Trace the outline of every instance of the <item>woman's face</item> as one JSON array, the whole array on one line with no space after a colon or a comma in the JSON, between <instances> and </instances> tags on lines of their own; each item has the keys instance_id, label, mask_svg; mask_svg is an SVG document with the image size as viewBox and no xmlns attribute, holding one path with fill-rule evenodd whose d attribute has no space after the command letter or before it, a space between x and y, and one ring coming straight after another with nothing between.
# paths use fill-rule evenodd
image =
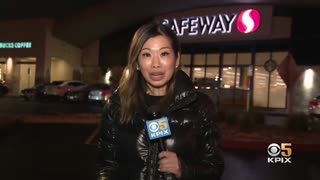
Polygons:
<instances>
[{"instance_id":1,"label":"woman's face","mask_svg":"<svg viewBox=\"0 0 320 180\"><path fill-rule=\"evenodd\" d=\"M166 94L166 90L168 83L172 77L174 73L175 69L179 64L180 53L176 56L171 46L170 40L166 36L160 35L149 39L145 42L139 55L138 62L138 68L141 72L143 76L146 81L148 89L150 94L160 96Z\"/></svg>"}]
</instances>

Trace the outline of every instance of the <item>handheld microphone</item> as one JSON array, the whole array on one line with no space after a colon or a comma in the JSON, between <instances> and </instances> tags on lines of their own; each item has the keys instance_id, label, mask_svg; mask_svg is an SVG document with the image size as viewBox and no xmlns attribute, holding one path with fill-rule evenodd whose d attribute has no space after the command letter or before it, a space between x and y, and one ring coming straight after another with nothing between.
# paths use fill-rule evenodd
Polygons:
<instances>
[{"instance_id":1,"label":"handheld microphone","mask_svg":"<svg viewBox=\"0 0 320 180\"><path fill-rule=\"evenodd\" d=\"M148 135L150 140L153 140L158 139L159 141L159 146L161 151L163 151L167 150L166 147L163 137L170 136L171 134L171 132L168 119L167 117L161 117L158 106L150 106L147 111L148 115L147 114L148 121L147 119L146 124ZM166 180L172 180L174 179L174 175L170 173L164 173L163 175Z\"/></svg>"}]
</instances>

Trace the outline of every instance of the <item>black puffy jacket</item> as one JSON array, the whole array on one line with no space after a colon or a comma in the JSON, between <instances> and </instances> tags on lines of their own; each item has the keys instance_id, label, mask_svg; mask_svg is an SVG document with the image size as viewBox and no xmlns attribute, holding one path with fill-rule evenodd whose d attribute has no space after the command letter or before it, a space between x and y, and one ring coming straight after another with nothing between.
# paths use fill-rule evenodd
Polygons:
<instances>
[{"instance_id":1,"label":"black puffy jacket","mask_svg":"<svg viewBox=\"0 0 320 180\"><path fill-rule=\"evenodd\" d=\"M181 179L204 180L208 179L212 180L219 179L222 174L224 168L224 164L220 148L220 133L218 128L215 123L215 107L209 97L193 89L193 85L188 76L181 71L177 74L175 94L174 98L165 115L169 118L170 127L172 135L165 140L168 150L176 153L182 165L182 175ZM116 92L112 97L110 101L105 107L103 114L99 132L98 145L97 147L98 151L97 163L98 167L97 175L99 180L143 180L152 179L157 180L163 178L161 174L157 171L158 167L157 159L159 151L158 146L152 141L148 141L145 125L145 119L138 114L132 122L124 125L118 123L120 112L120 97ZM149 172L153 173L152 178L146 177Z\"/></svg>"}]
</instances>

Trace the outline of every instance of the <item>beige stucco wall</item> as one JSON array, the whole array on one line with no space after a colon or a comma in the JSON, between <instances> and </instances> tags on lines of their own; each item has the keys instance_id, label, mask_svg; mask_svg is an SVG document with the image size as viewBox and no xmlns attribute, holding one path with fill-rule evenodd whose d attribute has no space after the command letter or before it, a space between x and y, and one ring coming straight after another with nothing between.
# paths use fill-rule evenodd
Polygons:
<instances>
[{"instance_id":1,"label":"beige stucco wall","mask_svg":"<svg viewBox=\"0 0 320 180\"><path fill-rule=\"evenodd\" d=\"M99 65L99 40L95 41L89 44L83 48L79 48L65 42L53 36L51 31L52 27L52 23L48 23L48 30L46 34L46 51L45 72L46 79L50 81L57 80L70 79L74 79L81 80L88 83L99 82L103 81L103 74Z\"/></svg>"},{"instance_id":2,"label":"beige stucco wall","mask_svg":"<svg viewBox=\"0 0 320 180\"><path fill-rule=\"evenodd\" d=\"M99 51L100 41L94 41L84 48L83 47L82 60L82 72L81 70L82 76L82 80L88 82L102 82L104 81L103 78L104 75L99 65Z\"/></svg>"},{"instance_id":3,"label":"beige stucco wall","mask_svg":"<svg viewBox=\"0 0 320 180\"><path fill-rule=\"evenodd\" d=\"M58 39L52 35L51 30L52 26L52 22L48 21L46 34L45 45L45 56L44 75L46 82L51 82L55 80L66 80L77 79L77 80L81 79L80 73L81 69L82 50L81 49L59 39Z\"/></svg>"}]
</instances>

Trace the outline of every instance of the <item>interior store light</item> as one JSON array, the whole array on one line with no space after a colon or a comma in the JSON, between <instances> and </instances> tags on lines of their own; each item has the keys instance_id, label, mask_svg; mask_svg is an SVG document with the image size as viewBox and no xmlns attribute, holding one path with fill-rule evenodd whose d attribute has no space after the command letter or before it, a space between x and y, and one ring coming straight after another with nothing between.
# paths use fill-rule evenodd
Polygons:
<instances>
[{"instance_id":1,"label":"interior store light","mask_svg":"<svg viewBox=\"0 0 320 180\"><path fill-rule=\"evenodd\" d=\"M6 64L6 69L8 74L11 74L13 71L13 59L10 57L8 57Z\"/></svg>"},{"instance_id":2,"label":"interior store light","mask_svg":"<svg viewBox=\"0 0 320 180\"><path fill-rule=\"evenodd\" d=\"M105 82L106 84L110 84L112 82L110 81L111 75L111 70L110 69L108 70L107 71L105 75Z\"/></svg>"},{"instance_id":3,"label":"interior store light","mask_svg":"<svg viewBox=\"0 0 320 180\"><path fill-rule=\"evenodd\" d=\"M303 83L305 89L311 89L313 87L314 75L314 71L311 69L307 69L304 74L304 78Z\"/></svg>"}]
</instances>

